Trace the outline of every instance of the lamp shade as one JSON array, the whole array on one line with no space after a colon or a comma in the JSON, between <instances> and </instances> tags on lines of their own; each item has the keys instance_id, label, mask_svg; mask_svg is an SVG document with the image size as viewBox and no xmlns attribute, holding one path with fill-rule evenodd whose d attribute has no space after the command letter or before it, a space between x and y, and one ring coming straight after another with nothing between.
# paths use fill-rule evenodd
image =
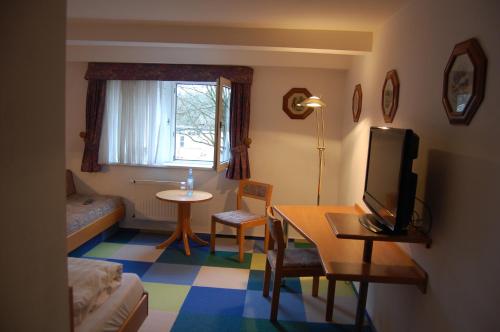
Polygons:
<instances>
[{"instance_id":1,"label":"lamp shade","mask_svg":"<svg viewBox=\"0 0 500 332\"><path fill-rule=\"evenodd\" d=\"M298 106L310 107L314 108L325 107L326 105L319 97L315 96L312 96L302 101Z\"/></svg>"}]
</instances>

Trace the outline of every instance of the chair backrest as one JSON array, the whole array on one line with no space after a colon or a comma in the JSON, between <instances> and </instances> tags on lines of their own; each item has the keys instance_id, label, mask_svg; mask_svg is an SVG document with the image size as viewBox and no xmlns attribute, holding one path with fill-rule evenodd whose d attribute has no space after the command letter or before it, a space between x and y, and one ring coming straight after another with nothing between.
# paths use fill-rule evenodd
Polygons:
<instances>
[{"instance_id":1,"label":"chair backrest","mask_svg":"<svg viewBox=\"0 0 500 332\"><path fill-rule=\"evenodd\" d=\"M285 248L285 240L283 230L282 221L274 217L273 209L270 205L266 211L268 227L269 227L269 232L270 236L268 250L275 250L274 244L276 244L277 254L277 261L282 264L282 260Z\"/></svg>"},{"instance_id":2,"label":"chair backrest","mask_svg":"<svg viewBox=\"0 0 500 332\"><path fill-rule=\"evenodd\" d=\"M270 206L273 186L269 184L248 180L240 180L239 184L239 188L237 198L237 209L241 209L242 201L242 197L247 197L251 198L265 201L265 211Z\"/></svg>"}]
</instances>

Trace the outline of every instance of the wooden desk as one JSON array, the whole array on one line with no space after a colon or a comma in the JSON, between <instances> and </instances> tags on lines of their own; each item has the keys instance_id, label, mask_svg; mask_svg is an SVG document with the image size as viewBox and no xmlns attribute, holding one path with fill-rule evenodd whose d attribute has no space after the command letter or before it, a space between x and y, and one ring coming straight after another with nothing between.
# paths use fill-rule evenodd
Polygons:
<instances>
[{"instance_id":1,"label":"wooden desk","mask_svg":"<svg viewBox=\"0 0 500 332\"><path fill-rule=\"evenodd\" d=\"M274 207L275 211L293 226L303 236L317 247L327 278L335 280L360 281L363 288L358 297L358 307L356 317L356 324L358 331L362 327L365 308L368 282L407 284L417 285L421 291L425 292L427 281L427 274L399 246L387 240L373 242L370 254L368 259L364 243L358 239L337 237L326 219L325 213L333 213L349 215L364 213L360 208L352 206L319 206L279 205Z\"/></svg>"},{"instance_id":2,"label":"wooden desk","mask_svg":"<svg viewBox=\"0 0 500 332\"><path fill-rule=\"evenodd\" d=\"M191 204L193 203L211 200L213 196L211 193L194 190L192 195L187 195L187 190L167 190L156 193L156 197L161 200L170 202L174 202L178 204L178 222L174 233L166 240L155 247L159 249L168 247L175 240L180 237L183 239L184 247L186 255L190 256L190 250L188 238L190 238L194 241L202 245L208 245L208 242L201 239L194 233L192 231L190 226L191 212Z\"/></svg>"}]
</instances>

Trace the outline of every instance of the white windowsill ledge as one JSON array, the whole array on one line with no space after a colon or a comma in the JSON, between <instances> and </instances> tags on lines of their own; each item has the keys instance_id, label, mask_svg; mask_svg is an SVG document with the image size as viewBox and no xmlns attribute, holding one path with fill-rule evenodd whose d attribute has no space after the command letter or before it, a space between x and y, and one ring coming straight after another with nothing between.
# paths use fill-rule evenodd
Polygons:
<instances>
[{"instance_id":1,"label":"white windowsill ledge","mask_svg":"<svg viewBox=\"0 0 500 332\"><path fill-rule=\"evenodd\" d=\"M102 165L111 166L122 166L134 167L157 168L178 168L182 169L191 168L201 170L214 170L213 166L213 162L193 161L178 161L180 160L169 163L160 165L155 165L133 164L129 164L115 163L107 164L103 163Z\"/></svg>"}]
</instances>

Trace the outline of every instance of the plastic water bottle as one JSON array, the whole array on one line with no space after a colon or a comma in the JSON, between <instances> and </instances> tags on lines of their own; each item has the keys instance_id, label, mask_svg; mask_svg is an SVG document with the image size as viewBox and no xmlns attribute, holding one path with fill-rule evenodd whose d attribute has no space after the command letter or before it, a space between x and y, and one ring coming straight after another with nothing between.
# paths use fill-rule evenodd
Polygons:
<instances>
[{"instance_id":1,"label":"plastic water bottle","mask_svg":"<svg viewBox=\"0 0 500 332\"><path fill-rule=\"evenodd\" d=\"M188 196L192 196L194 187L194 181L192 168L189 168L186 183L187 181L187 194Z\"/></svg>"}]
</instances>

